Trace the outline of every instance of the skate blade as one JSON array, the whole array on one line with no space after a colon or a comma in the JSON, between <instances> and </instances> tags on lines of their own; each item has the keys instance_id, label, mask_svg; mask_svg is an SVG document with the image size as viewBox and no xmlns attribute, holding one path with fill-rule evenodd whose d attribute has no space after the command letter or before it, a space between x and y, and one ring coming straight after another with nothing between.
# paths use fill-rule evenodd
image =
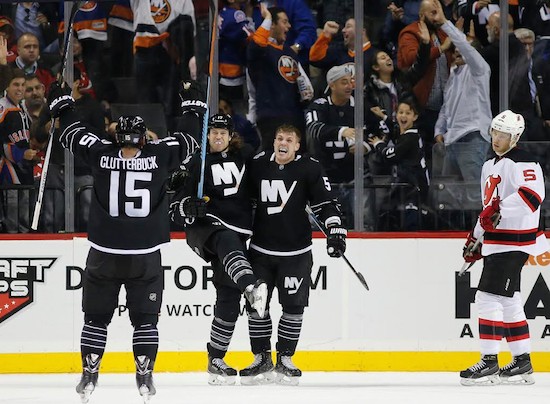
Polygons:
<instances>
[{"instance_id":1,"label":"skate blade","mask_svg":"<svg viewBox=\"0 0 550 404\"><path fill-rule=\"evenodd\" d=\"M236 376L226 376L214 374L209 374L209 378L208 383L210 385L235 385L236 383Z\"/></svg>"},{"instance_id":2,"label":"skate blade","mask_svg":"<svg viewBox=\"0 0 550 404\"><path fill-rule=\"evenodd\" d=\"M534 378L532 374L520 374L522 375L517 375L509 377L502 377L501 375L501 384L506 385L531 385L535 383L535 382Z\"/></svg>"},{"instance_id":3,"label":"skate blade","mask_svg":"<svg viewBox=\"0 0 550 404\"><path fill-rule=\"evenodd\" d=\"M88 383L85 387L83 391L79 393L81 400L81 401L83 404L87 404L89 401L91 395L95 388L96 387L92 384L94 383Z\"/></svg>"},{"instance_id":4,"label":"skate blade","mask_svg":"<svg viewBox=\"0 0 550 404\"><path fill-rule=\"evenodd\" d=\"M151 396L155 394L153 393L151 393L149 389L146 385L141 385L138 390L139 390L140 395L142 396L143 402L144 404L148 404L150 401Z\"/></svg>"},{"instance_id":5,"label":"skate blade","mask_svg":"<svg viewBox=\"0 0 550 404\"><path fill-rule=\"evenodd\" d=\"M491 386L498 385L502 382L501 381L498 375L489 375L491 376L486 376L481 378L475 379L461 378L460 383L464 386Z\"/></svg>"},{"instance_id":6,"label":"skate blade","mask_svg":"<svg viewBox=\"0 0 550 404\"><path fill-rule=\"evenodd\" d=\"M266 372L253 376L240 376L240 385L247 385L251 386L256 385L260 385L273 384L275 377L274 372L270 371Z\"/></svg>"},{"instance_id":7,"label":"skate blade","mask_svg":"<svg viewBox=\"0 0 550 404\"><path fill-rule=\"evenodd\" d=\"M262 295L261 296L261 299L254 304L254 308L257 312L260 318L264 318L265 316L265 310L267 299L268 293L267 286L264 282L258 286L258 294Z\"/></svg>"},{"instance_id":8,"label":"skate blade","mask_svg":"<svg viewBox=\"0 0 550 404\"><path fill-rule=\"evenodd\" d=\"M276 373L275 383L282 385L295 386L299 385L299 381L300 377L298 376L288 376L284 374L280 373Z\"/></svg>"}]
</instances>

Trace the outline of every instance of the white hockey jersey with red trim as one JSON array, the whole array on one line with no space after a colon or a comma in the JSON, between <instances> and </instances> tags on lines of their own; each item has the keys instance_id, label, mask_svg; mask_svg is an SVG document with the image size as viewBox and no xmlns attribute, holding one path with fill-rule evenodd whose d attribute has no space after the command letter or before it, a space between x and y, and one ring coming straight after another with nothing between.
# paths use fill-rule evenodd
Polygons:
<instances>
[{"instance_id":1,"label":"white hockey jersey with red trim","mask_svg":"<svg viewBox=\"0 0 550 404\"><path fill-rule=\"evenodd\" d=\"M482 255L487 256L492 254L513 251L522 251L536 256L549 250L549 243L540 227L540 207L545 197L545 189L543 173L540 165L531 154L516 147L501 157L496 157L486 161L482 168L481 183L482 203L485 208L496 196L500 198L500 209L501 219L495 230L486 232L483 236ZM482 234L482 228L478 219L474 231L474 237L479 238Z\"/></svg>"}]
</instances>

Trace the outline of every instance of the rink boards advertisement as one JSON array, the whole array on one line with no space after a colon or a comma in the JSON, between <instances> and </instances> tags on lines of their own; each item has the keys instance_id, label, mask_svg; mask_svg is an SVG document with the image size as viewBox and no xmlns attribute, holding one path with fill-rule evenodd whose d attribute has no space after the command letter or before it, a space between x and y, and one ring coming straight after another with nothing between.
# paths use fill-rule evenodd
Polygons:
<instances>
[{"instance_id":1,"label":"rink boards advertisement","mask_svg":"<svg viewBox=\"0 0 550 404\"><path fill-rule=\"evenodd\" d=\"M478 262L461 278L457 274L463 263L461 256L464 239L458 235L433 234L419 238L396 234L348 237L347 258L365 277L371 291L363 287L343 259L330 258L326 253L326 241L315 237L313 247L314 264L311 276L310 304L306 309L296 360L304 370L457 370L478 358L478 327L474 296L482 265ZM2 240L0 250L0 373L21 372L71 372L80 370L79 347L83 315L81 311L81 281L89 246L86 238L65 236L58 239ZM175 238L161 250L165 279L165 289L159 326L160 344L157 371L204 370L206 361L205 350L213 317L215 294L210 266L190 250L184 238ZM522 295L532 338L533 361L537 370L550 372L550 251L537 257L530 257L522 273ZM108 331L107 353L103 363L105 371L127 371L133 368L131 353L132 331L122 289L118 307ZM243 307L230 348L228 358L238 365L250 362L247 320ZM277 323L281 313L275 294L271 310L273 321L272 347L276 342ZM301 288L301 280L290 278L285 282L288 288ZM502 351L507 350L503 340Z\"/></svg>"}]
</instances>

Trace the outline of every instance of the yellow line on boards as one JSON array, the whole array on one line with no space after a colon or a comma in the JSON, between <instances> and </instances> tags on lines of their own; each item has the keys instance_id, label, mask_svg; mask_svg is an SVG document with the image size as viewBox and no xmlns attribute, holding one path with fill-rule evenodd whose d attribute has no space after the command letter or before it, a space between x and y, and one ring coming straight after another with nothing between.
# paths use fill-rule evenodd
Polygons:
<instances>
[{"instance_id":1,"label":"yellow line on boards","mask_svg":"<svg viewBox=\"0 0 550 404\"><path fill-rule=\"evenodd\" d=\"M294 359L295 364L304 371L460 371L479 361L479 352L407 352L339 351L334 352L320 351L296 352ZM18 354L0 354L0 373L81 373L80 353L20 353ZM159 352L155 366L155 372L173 372L206 371L207 357L206 352ZM101 371L106 373L135 372L132 352L107 352L102 360ZM228 364L238 369L244 368L252 362L254 356L249 352L229 352L225 358ZM550 372L550 352L533 352L531 356L535 372ZM499 355L499 361L501 366L509 362L512 356L506 352Z\"/></svg>"}]
</instances>

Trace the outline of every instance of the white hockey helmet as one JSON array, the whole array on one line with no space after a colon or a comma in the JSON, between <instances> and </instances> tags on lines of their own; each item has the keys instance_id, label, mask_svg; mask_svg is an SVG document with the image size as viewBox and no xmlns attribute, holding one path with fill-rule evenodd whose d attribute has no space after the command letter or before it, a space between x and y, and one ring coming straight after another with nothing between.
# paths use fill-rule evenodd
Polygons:
<instances>
[{"instance_id":1,"label":"white hockey helmet","mask_svg":"<svg viewBox=\"0 0 550 404\"><path fill-rule=\"evenodd\" d=\"M506 152L515 147L524 131L525 127L525 122L523 117L521 114L517 114L510 110L505 110L492 119L491 126L491 130L497 130L501 132L508 133L511 135L510 149L506 151Z\"/></svg>"}]
</instances>

